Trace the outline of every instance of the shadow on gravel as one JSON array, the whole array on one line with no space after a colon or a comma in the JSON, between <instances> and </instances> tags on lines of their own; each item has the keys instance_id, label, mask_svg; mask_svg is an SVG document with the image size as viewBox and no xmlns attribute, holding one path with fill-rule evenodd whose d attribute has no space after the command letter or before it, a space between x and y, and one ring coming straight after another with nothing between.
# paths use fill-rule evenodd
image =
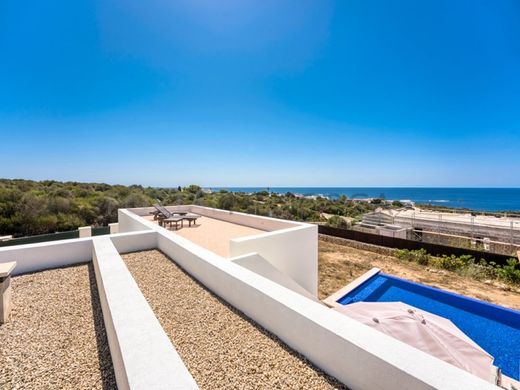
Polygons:
<instances>
[{"instance_id":1,"label":"shadow on gravel","mask_svg":"<svg viewBox=\"0 0 520 390\"><path fill-rule=\"evenodd\" d=\"M117 389L114 370L105 328L98 290L95 275L94 267L91 261L88 266L93 317L95 326L96 340L100 368L102 380L103 389L108 390Z\"/></svg>"}]
</instances>

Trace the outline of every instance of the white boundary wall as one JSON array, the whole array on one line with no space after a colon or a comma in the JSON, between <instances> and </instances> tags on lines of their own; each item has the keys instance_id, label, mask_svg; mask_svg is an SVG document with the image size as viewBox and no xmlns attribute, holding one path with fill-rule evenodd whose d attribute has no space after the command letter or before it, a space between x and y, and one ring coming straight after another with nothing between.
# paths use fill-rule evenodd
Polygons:
<instances>
[{"instance_id":1,"label":"white boundary wall","mask_svg":"<svg viewBox=\"0 0 520 390\"><path fill-rule=\"evenodd\" d=\"M118 218L119 232L124 233L136 231L153 230L157 227L154 223L143 218L140 218L136 212L134 208L132 211L125 209L118 209ZM144 215L148 215L148 212L145 212Z\"/></svg>"},{"instance_id":2,"label":"white boundary wall","mask_svg":"<svg viewBox=\"0 0 520 390\"><path fill-rule=\"evenodd\" d=\"M195 205L180 205L178 206L166 206L166 209L172 212L190 212L211 218L217 219L266 231L271 231L284 229L308 224L297 222L261 216L238 212L218 209ZM145 207L141 208L131 208L126 210L131 212L139 216L147 216L156 209L153 207Z\"/></svg>"},{"instance_id":3,"label":"white boundary wall","mask_svg":"<svg viewBox=\"0 0 520 390\"><path fill-rule=\"evenodd\" d=\"M87 262L92 259L92 238L83 238L31 244L19 245L0 248L0 263L16 261L17 265L13 273L15 275L47 269Z\"/></svg>"},{"instance_id":4,"label":"white boundary wall","mask_svg":"<svg viewBox=\"0 0 520 390\"><path fill-rule=\"evenodd\" d=\"M17 275L25 273L38 271L88 262L92 260L92 243L93 237L81 238L12 246L0 248L0 263L16 261L17 265L12 275ZM154 230L140 231L126 233L114 234L110 235L115 245L120 253L127 253L142 250L153 249L157 247L157 236Z\"/></svg>"},{"instance_id":5,"label":"white boundary wall","mask_svg":"<svg viewBox=\"0 0 520 390\"><path fill-rule=\"evenodd\" d=\"M235 257L254 252L259 254L268 261L275 267L290 277L314 296L317 297L318 293L318 227L315 225L308 225L300 226L253 236L246 237L230 240L230 258Z\"/></svg>"},{"instance_id":6,"label":"white boundary wall","mask_svg":"<svg viewBox=\"0 0 520 390\"><path fill-rule=\"evenodd\" d=\"M105 236L93 239L93 259L105 326L107 333L117 383L119 390L176 389L198 389L197 385L170 341L119 254L110 237Z\"/></svg>"}]
</instances>

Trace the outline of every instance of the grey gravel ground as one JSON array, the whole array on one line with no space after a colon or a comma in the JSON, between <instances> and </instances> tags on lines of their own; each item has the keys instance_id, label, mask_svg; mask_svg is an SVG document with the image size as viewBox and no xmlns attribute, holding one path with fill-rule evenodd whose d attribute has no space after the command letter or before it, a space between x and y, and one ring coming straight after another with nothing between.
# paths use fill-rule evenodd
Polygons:
<instances>
[{"instance_id":1,"label":"grey gravel ground","mask_svg":"<svg viewBox=\"0 0 520 390\"><path fill-rule=\"evenodd\" d=\"M12 278L13 298L13 308L11 321L0 326L0 389L109 389L116 388L114 374L102 316L92 263L76 266L50 270L19 276Z\"/></svg>"},{"instance_id":2,"label":"grey gravel ground","mask_svg":"<svg viewBox=\"0 0 520 390\"><path fill-rule=\"evenodd\" d=\"M323 389L344 388L342 384L313 366L302 356L296 353L274 336L254 323L232 307L208 291L159 251L147 251L123 255L124 260L166 332L201 389Z\"/></svg>"}]
</instances>

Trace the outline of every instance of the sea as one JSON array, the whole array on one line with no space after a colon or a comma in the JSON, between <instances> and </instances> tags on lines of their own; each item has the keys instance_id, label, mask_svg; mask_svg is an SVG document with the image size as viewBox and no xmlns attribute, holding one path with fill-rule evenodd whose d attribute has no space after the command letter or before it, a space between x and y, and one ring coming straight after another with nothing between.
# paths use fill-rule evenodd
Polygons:
<instances>
[{"instance_id":1,"label":"sea","mask_svg":"<svg viewBox=\"0 0 520 390\"><path fill-rule=\"evenodd\" d=\"M410 200L416 203L443 206L451 208L461 208L478 211L500 212L513 211L520 211L520 188L471 188L409 187L214 187L210 190L225 189L234 192L243 192L248 193L268 190L275 193L285 194L289 192L306 196L320 196L335 199L343 195L351 199L356 198L381 198L389 200Z\"/></svg>"}]
</instances>

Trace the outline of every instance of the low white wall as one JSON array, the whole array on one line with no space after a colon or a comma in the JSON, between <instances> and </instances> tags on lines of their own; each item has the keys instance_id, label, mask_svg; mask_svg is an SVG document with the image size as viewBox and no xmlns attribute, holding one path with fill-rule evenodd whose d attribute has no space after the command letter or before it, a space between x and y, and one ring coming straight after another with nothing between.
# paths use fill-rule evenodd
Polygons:
<instances>
[{"instance_id":1,"label":"low white wall","mask_svg":"<svg viewBox=\"0 0 520 390\"><path fill-rule=\"evenodd\" d=\"M30 244L19 245L0 248L0 263L16 261L17 265L13 273L13 275L72 265L87 262L92 260L92 237L72 239ZM111 237L120 253L125 253L156 248L157 246L157 236L154 230L124 233L100 237Z\"/></svg>"},{"instance_id":2,"label":"low white wall","mask_svg":"<svg viewBox=\"0 0 520 390\"><path fill-rule=\"evenodd\" d=\"M286 274L314 296L318 295L318 227L315 225L305 224L300 226L259 235L234 239L230 241L230 257L235 257L255 252L267 260L275 267Z\"/></svg>"},{"instance_id":3,"label":"low white wall","mask_svg":"<svg viewBox=\"0 0 520 390\"><path fill-rule=\"evenodd\" d=\"M208 217L217 219L266 231L272 231L289 228L301 225L300 223L296 222L260 216L237 212L205 207L196 205L190 205L189 210L194 213Z\"/></svg>"},{"instance_id":4,"label":"low white wall","mask_svg":"<svg viewBox=\"0 0 520 390\"><path fill-rule=\"evenodd\" d=\"M308 358L312 362L353 389L386 389L391 390L420 389L496 389L496 387L470 374L351 319L240 266L193 244L187 240L158 231L158 247L189 273L209 289Z\"/></svg>"},{"instance_id":5,"label":"low white wall","mask_svg":"<svg viewBox=\"0 0 520 390\"><path fill-rule=\"evenodd\" d=\"M157 247L157 234L155 230L153 231L145 231L125 233L114 234L110 236L114 245L119 253L127 253L145 250L153 249Z\"/></svg>"},{"instance_id":6,"label":"low white wall","mask_svg":"<svg viewBox=\"0 0 520 390\"><path fill-rule=\"evenodd\" d=\"M302 287L286 274L275 267L272 264L257 253L252 253L241 256L228 259L229 260L274 282L305 296L313 300L318 301L317 298Z\"/></svg>"},{"instance_id":7,"label":"low white wall","mask_svg":"<svg viewBox=\"0 0 520 390\"><path fill-rule=\"evenodd\" d=\"M272 231L305 225L304 223L248 214L239 212L218 209L195 205L180 205L178 206L166 206L166 209L172 212L190 212L211 218L217 219L265 231ZM157 210L153 207L143 207L141 208L136 208L124 209L127 216L129 211L130 212L138 216L149 216L152 211ZM134 230L143 230L138 227ZM119 216L119 222L121 222L121 216Z\"/></svg>"},{"instance_id":8,"label":"low white wall","mask_svg":"<svg viewBox=\"0 0 520 390\"><path fill-rule=\"evenodd\" d=\"M92 235L92 227L90 226L87 226L83 227L79 227L78 230L79 234L79 238L84 238L93 236Z\"/></svg>"},{"instance_id":9,"label":"low white wall","mask_svg":"<svg viewBox=\"0 0 520 390\"><path fill-rule=\"evenodd\" d=\"M155 224L151 221L146 220L142 218L138 217L135 211L131 211L126 209L118 209L118 216L119 232L121 233L137 231L151 230L155 230ZM148 212L143 214L148 215Z\"/></svg>"},{"instance_id":10,"label":"low white wall","mask_svg":"<svg viewBox=\"0 0 520 390\"><path fill-rule=\"evenodd\" d=\"M77 239L64 240L32 244L19 245L0 248L0 263L16 261L17 265L12 275L59 267L86 262L92 260L92 249L91 238L81 238Z\"/></svg>"},{"instance_id":11,"label":"low white wall","mask_svg":"<svg viewBox=\"0 0 520 390\"><path fill-rule=\"evenodd\" d=\"M96 277L107 335L117 383L119 390L178 389L197 389L198 387L179 356L170 341L109 237L101 237L93 239L93 258Z\"/></svg>"}]
</instances>

